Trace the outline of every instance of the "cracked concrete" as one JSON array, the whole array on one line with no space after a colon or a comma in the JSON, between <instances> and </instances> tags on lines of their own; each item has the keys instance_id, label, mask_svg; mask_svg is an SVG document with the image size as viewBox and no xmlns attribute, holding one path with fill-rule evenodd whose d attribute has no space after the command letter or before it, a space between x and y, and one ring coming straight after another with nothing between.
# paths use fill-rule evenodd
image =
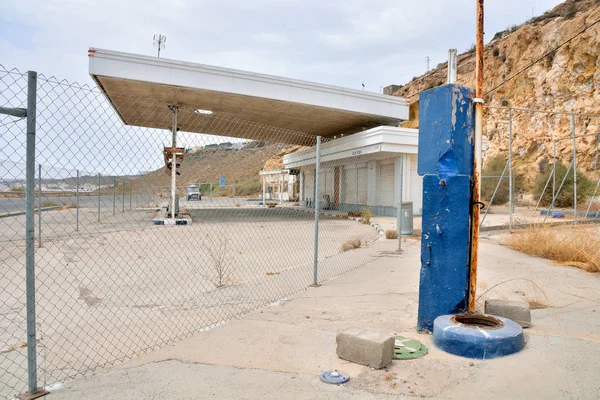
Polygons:
<instances>
[{"instance_id":1,"label":"cracked concrete","mask_svg":"<svg viewBox=\"0 0 600 400\"><path fill-rule=\"evenodd\" d=\"M393 249L396 241L383 239L375 243L371 250L374 261L368 265L327 282L318 288L310 288L284 301L280 301L236 320L100 372L65 383L65 388L54 393L53 399L103 398L186 399L206 398L227 399L401 399L409 398L478 399L485 393L485 399L529 398L560 399L597 399L600 394L600 382L597 378L597 361L600 357L600 309L600 277L574 268L553 265L548 261L523 255L491 242L481 243L480 304L489 296L512 298L528 290L527 282L534 282L545 291L550 307L532 311L533 328L527 330L527 345L524 351L513 356L492 360L474 360L451 356L434 347L430 335L422 335L415 332L419 270L419 241L406 240L403 255L394 257L376 257L378 252ZM338 359L335 352L335 334L351 325L417 338L430 348L429 355L415 360L395 361L386 369L378 371ZM318 373L331 369L339 369L352 377L349 383L339 387L320 383Z\"/></svg>"}]
</instances>

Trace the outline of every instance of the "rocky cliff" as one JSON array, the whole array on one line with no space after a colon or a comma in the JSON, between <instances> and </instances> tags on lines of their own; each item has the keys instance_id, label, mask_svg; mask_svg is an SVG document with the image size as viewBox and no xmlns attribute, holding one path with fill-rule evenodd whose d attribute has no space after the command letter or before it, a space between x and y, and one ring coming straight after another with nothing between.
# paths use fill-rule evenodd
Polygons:
<instances>
[{"instance_id":1,"label":"rocky cliff","mask_svg":"<svg viewBox=\"0 0 600 400\"><path fill-rule=\"evenodd\" d=\"M503 82L547 53L600 19L600 0L569 0L520 26L514 26L502 32L498 32L485 47L485 79L484 89L486 105L518 107L541 110L563 111L585 114L600 114L600 22L589 28L575 38L522 73L496 89ZM532 113L514 110L513 115L513 149L516 167L531 181L537 173L537 166L545 159L552 160L553 146L552 139L571 134L570 116L562 114ZM446 83L447 62L426 74L399 88L393 95L408 98L411 102L410 121L405 122L405 127L418 127L418 92ZM484 131L489 143L486 158L501 154L506 157L508 145L508 110L485 109ZM577 139L577 149L578 167L592 175L597 154L598 140L596 135ZM473 87L475 70L474 50L458 56L458 83ZM588 116L575 117L575 127L577 135L600 132L600 116ZM572 139L558 142L558 151L561 162L567 164L572 160Z\"/></svg>"}]
</instances>

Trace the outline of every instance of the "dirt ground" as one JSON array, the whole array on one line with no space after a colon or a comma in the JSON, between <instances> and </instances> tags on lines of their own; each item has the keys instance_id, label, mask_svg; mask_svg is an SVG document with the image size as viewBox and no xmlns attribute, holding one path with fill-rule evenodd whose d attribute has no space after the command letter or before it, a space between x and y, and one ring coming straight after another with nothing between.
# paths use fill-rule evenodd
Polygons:
<instances>
[{"instance_id":1,"label":"dirt ground","mask_svg":"<svg viewBox=\"0 0 600 400\"><path fill-rule=\"evenodd\" d=\"M74 209L43 213L42 248L36 248L36 292L39 374L44 384L59 382L101 366L107 366L224 323L308 287L313 282L313 255L314 227L312 214L289 208L261 209L254 204L240 207L202 208L196 213L190 226L152 226L153 210L134 210L116 214L104 209L99 224L95 209L80 209L80 232L74 232ZM0 398L14 395L26 386L26 349L20 346L26 341L23 216L0 219L3 230L1 246L0 305L0 350ZM319 251L320 265L318 279L323 282L372 261L369 251L370 242L379 236L374 228L354 221L323 216L320 224ZM350 252L341 252L343 242L356 237L360 239L364 248ZM224 266L220 274L215 267L217 260Z\"/></svg>"},{"instance_id":2,"label":"dirt ground","mask_svg":"<svg viewBox=\"0 0 600 400\"><path fill-rule=\"evenodd\" d=\"M521 298L535 295L536 288L543 288L546 308L532 310L533 327L526 330L526 349L518 354L494 360L473 360L448 355L434 346L429 335L417 334L415 330L418 294L419 266L419 240L405 240L403 255L395 256L384 253L395 248L396 241L381 239L367 249L373 261L317 288L309 288L289 298L253 312L243 317L93 375L65 382L65 387L53 393L56 399L102 398L187 399L204 398L227 399L386 399L419 398L453 399L597 399L600 395L600 383L597 372L600 355L600 277L571 267L557 266L546 260L525 256L484 238L481 248L479 283L480 304L485 298ZM429 354L417 360L395 361L386 369L377 371L338 359L335 352L335 334L351 325L417 338L430 348ZM330 386L319 381L318 373L337 368L352 377L344 386Z\"/></svg>"}]
</instances>

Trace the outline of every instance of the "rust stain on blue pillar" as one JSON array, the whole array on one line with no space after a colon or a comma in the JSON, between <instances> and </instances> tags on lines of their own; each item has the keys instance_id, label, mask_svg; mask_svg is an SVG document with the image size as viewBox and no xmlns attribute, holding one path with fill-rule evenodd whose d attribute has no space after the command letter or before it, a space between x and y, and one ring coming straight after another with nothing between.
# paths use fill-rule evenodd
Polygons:
<instances>
[{"instance_id":1,"label":"rust stain on blue pillar","mask_svg":"<svg viewBox=\"0 0 600 400\"><path fill-rule=\"evenodd\" d=\"M422 92L419 101L419 128L418 173L423 176L423 197L421 263L418 320L417 327L420 332L432 332L434 319L441 315L466 312L468 305L470 220L474 146L474 117L472 100L474 93L471 89L458 85L450 84Z\"/></svg>"}]
</instances>

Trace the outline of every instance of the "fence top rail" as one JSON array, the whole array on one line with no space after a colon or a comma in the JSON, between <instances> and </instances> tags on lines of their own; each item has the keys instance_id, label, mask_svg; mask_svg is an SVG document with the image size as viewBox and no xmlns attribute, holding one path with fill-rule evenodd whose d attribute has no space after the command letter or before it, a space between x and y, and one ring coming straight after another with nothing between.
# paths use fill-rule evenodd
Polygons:
<instances>
[{"instance_id":1,"label":"fence top rail","mask_svg":"<svg viewBox=\"0 0 600 400\"><path fill-rule=\"evenodd\" d=\"M552 114L574 115L581 116L596 117L600 117L600 114L590 113L582 113L565 111L547 110L534 109L518 107L500 106L492 106L488 105L483 108L494 109L500 109L520 111L529 112L534 112Z\"/></svg>"},{"instance_id":2,"label":"fence top rail","mask_svg":"<svg viewBox=\"0 0 600 400\"><path fill-rule=\"evenodd\" d=\"M596 136L600 136L600 132L596 132L598 133L593 133L578 135L572 136L574 135L569 135L561 137L554 139L554 142L556 142L567 139L579 138L583 137Z\"/></svg>"}]
</instances>

